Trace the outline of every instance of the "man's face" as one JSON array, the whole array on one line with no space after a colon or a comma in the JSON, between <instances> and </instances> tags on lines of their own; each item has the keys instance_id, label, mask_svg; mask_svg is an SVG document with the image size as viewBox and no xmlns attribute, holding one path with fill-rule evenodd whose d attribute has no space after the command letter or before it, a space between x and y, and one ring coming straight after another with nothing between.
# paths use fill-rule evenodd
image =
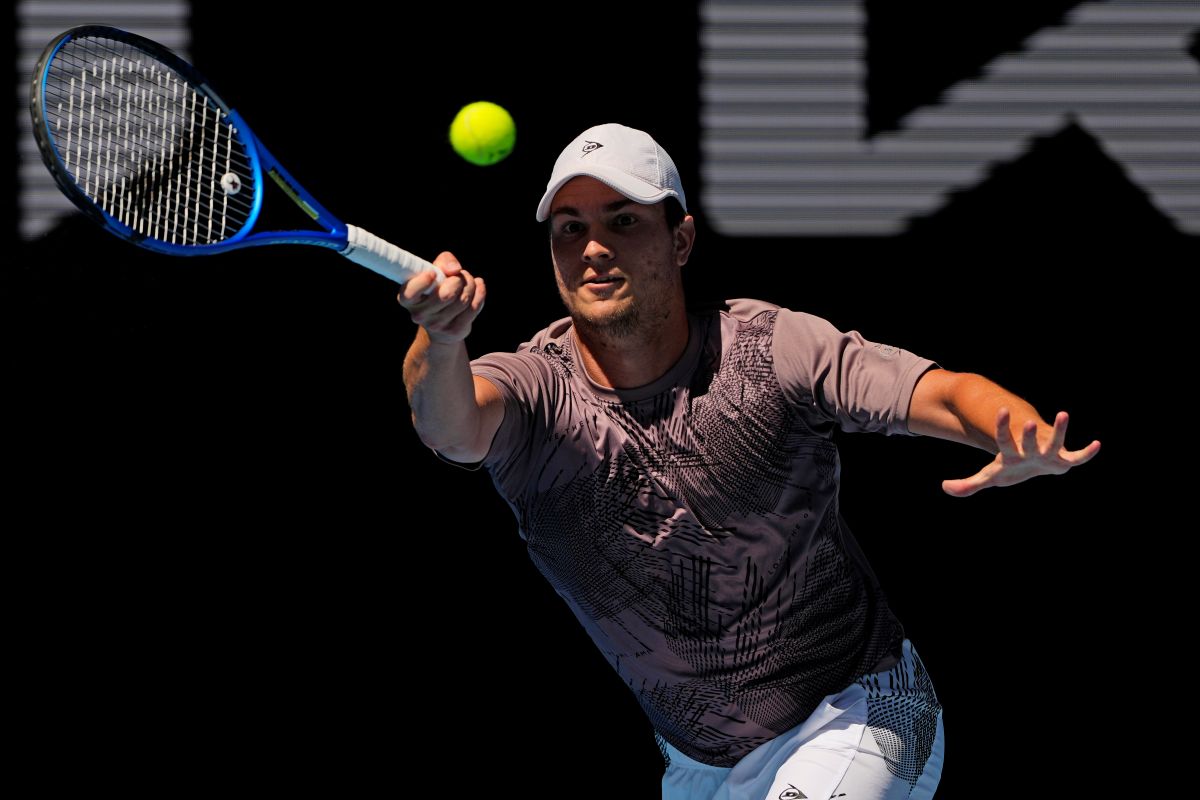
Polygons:
<instances>
[{"instance_id":1,"label":"man's face","mask_svg":"<svg viewBox=\"0 0 1200 800\"><path fill-rule=\"evenodd\" d=\"M643 205L629 199L602 182L587 176L578 176L567 183L555 194L550 211L552 257L561 297L577 327L612 338L622 338L655 330L673 310L683 308L682 268L691 250L693 224L689 216L676 232L667 228L663 204Z\"/></svg>"}]
</instances>

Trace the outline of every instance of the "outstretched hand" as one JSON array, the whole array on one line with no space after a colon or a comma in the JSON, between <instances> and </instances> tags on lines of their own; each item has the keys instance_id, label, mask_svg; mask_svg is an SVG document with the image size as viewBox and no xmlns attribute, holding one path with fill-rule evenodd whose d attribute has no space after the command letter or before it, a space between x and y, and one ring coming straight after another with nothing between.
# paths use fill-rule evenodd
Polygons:
<instances>
[{"instance_id":1,"label":"outstretched hand","mask_svg":"<svg viewBox=\"0 0 1200 800\"><path fill-rule=\"evenodd\" d=\"M1100 443L1097 439L1082 449L1069 452L1064 446L1069 416L1064 410L1058 413L1052 427L1042 426L1044 431L1039 437L1039 425L1033 419L1026 423L1019 442L1014 439L1010 430L1010 414L1008 408L1001 408L997 414L996 427L996 441L999 451L994 460L972 477L942 481L943 490L954 497L967 497L985 488L1012 485L1037 476L1061 474L1092 459L1100 451Z\"/></svg>"}]
</instances>

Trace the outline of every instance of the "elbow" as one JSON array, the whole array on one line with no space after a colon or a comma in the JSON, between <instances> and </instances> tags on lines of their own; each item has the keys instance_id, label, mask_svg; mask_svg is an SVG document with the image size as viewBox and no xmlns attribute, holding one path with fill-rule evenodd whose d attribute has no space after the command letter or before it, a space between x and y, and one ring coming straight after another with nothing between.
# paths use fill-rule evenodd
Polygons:
<instances>
[{"instance_id":1,"label":"elbow","mask_svg":"<svg viewBox=\"0 0 1200 800\"><path fill-rule=\"evenodd\" d=\"M446 459L459 463L470 464L481 462L487 457L487 449L457 444L434 445L424 440L421 440L431 449Z\"/></svg>"},{"instance_id":2,"label":"elbow","mask_svg":"<svg viewBox=\"0 0 1200 800\"><path fill-rule=\"evenodd\" d=\"M414 429L422 444L452 461L470 463L481 461L487 455L487 447L481 448L476 441L478 437L473 437L464 430L439 426L422 426L414 415Z\"/></svg>"},{"instance_id":3,"label":"elbow","mask_svg":"<svg viewBox=\"0 0 1200 800\"><path fill-rule=\"evenodd\" d=\"M443 426L423 425L414 413L413 418L414 431L422 444L431 449L444 453L460 446L452 432Z\"/></svg>"}]
</instances>

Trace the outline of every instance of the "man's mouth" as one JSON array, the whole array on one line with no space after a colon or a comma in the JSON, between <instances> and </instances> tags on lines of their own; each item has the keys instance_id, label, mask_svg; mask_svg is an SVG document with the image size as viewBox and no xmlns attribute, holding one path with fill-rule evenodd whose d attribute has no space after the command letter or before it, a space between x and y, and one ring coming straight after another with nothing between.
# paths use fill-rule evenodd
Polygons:
<instances>
[{"instance_id":1,"label":"man's mouth","mask_svg":"<svg viewBox=\"0 0 1200 800\"><path fill-rule=\"evenodd\" d=\"M624 279L615 275L607 275L603 276L595 276L584 281L584 285L595 287L602 286L606 286L621 282Z\"/></svg>"}]
</instances>

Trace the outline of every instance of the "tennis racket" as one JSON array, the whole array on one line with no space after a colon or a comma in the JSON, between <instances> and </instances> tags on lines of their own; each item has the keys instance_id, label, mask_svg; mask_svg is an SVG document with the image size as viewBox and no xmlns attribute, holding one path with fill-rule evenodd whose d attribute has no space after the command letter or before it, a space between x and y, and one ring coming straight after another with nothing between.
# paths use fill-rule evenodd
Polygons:
<instances>
[{"instance_id":1,"label":"tennis racket","mask_svg":"<svg viewBox=\"0 0 1200 800\"><path fill-rule=\"evenodd\" d=\"M63 193L88 216L118 237L162 254L185 256L214 254L245 247L280 244L314 245L335 250L354 262L402 284L422 271L435 270L440 284L445 275L437 267L357 226L343 224L321 205L270 154L237 111L218 96L199 72L165 47L149 39L111 27L92 25L71 28L50 42L39 59L32 84L31 109L34 132L43 160ZM255 230L262 210L266 176L273 180L319 230Z\"/></svg>"}]
</instances>

